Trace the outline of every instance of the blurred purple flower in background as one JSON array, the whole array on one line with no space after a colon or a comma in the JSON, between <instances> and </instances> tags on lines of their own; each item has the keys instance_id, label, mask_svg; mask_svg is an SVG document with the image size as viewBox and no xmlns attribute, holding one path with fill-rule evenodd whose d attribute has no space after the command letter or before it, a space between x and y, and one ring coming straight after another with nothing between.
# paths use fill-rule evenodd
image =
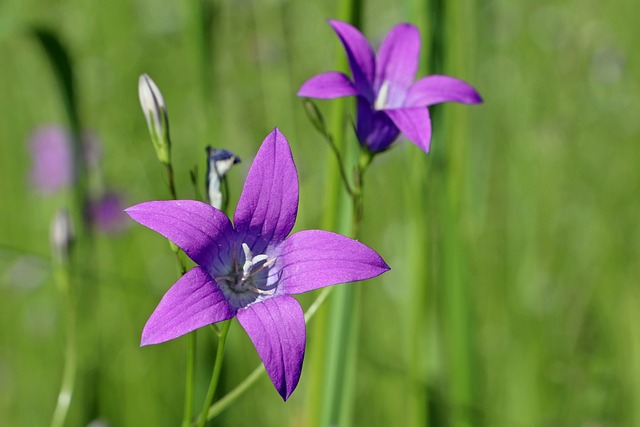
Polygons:
<instances>
[{"instance_id":1,"label":"blurred purple flower in background","mask_svg":"<svg viewBox=\"0 0 640 427\"><path fill-rule=\"evenodd\" d=\"M44 194L52 194L64 187L72 185L74 178L74 174L73 155L69 133L63 128L54 125L38 128L30 137L30 149L33 161L29 176L30 183L35 189Z\"/></svg>"},{"instance_id":2,"label":"blurred purple flower in background","mask_svg":"<svg viewBox=\"0 0 640 427\"><path fill-rule=\"evenodd\" d=\"M62 126L54 125L39 127L30 137L30 148L32 159L32 165L29 175L30 184L37 191L43 194L52 195L65 188L69 188L76 184L76 167L74 159L72 134ZM82 157L91 183L99 185L90 185L89 197L84 208L85 217L91 225L99 231L106 233L116 233L122 231L126 226L126 215L122 212L123 204L121 195L111 190L105 192L102 188L102 180L100 176L100 172L103 148L98 136L93 132L87 131L82 133Z\"/></svg>"},{"instance_id":3,"label":"blurred purple flower in background","mask_svg":"<svg viewBox=\"0 0 640 427\"><path fill-rule=\"evenodd\" d=\"M367 40L358 29L345 22L330 20L330 24L340 39L345 49L352 73L352 80L342 73L333 71L320 74L306 81L299 90L298 96L325 99L357 95L357 119L356 130L359 142L373 152L379 152L388 148L401 132L425 152L429 152L431 136L431 122L427 106L445 102L456 102L468 104L482 103L482 99L475 89L464 81L446 75L433 75L414 81L419 64L420 50L420 34L415 26L405 23L396 25L388 34L380 47L376 56Z\"/></svg>"},{"instance_id":4,"label":"blurred purple flower in background","mask_svg":"<svg viewBox=\"0 0 640 427\"><path fill-rule=\"evenodd\" d=\"M132 219L166 237L177 245L198 265L176 282L164 296L146 324L142 334L142 345L154 344L173 339L201 327L236 316L254 344L277 391L286 400L296 388L301 372L306 340L304 314L298 302L289 295L305 292L335 284L367 279L383 273L390 268L377 253L363 244L339 234L318 230L299 231L288 237L296 220L298 204L298 175L287 140L276 127L265 139L253 162L235 212L233 224L222 211L204 203L186 200L170 201L153 201L139 204L125 210Z\"/></svg>"},{"instance_id":5,"label":"blurred purple flower in background","mask_svg":"<svg viewBox=\"0 0 640 427\"><path fill-rule=\"evenodd\" d=\"M107 234L111 234L121 232L127 227L127 218L123 211L124 208L121 195L113 191L110 191L97 198L90 200L86 206L85 213L88 222L99 231Z\"/></svg>"}]
</instances>

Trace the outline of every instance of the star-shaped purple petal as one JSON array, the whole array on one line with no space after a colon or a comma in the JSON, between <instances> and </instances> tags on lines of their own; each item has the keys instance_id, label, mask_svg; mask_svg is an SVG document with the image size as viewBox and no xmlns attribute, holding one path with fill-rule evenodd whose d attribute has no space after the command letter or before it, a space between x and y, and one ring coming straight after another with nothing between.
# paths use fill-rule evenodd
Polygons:
<instances>
[{"instance_id":1,"label":"star-shaped purple petal","mask_svg":"<svg viewBox=\"0 0 640 427\"><path fill-rule=\"evenodd\" d=\"M350 24L333 20L328 22L338 36L345 49L351 70L353 82L341 73L327 72L313 77L305 82L298 91L298 96L325 99L356 95L358 99L356 130L359 142L373 152L385 151L401 133L425 152L430 152L431 126L429 114L426 107L443 102L455 102L467 104L482 103L482 98L470 84L452 77L440 75L425 77L414 82L419 63L420 37L418 29L411 24L401 23L392 28L381 45L376 56L363 34Z\"/></svg>"},{"instance_id":2,"label":"star-shaped purple petal","mask_svg":"<svg viewBox=\"0 0 640 427\"><path fill-rule=\"evenodd\" d=\"M136 221L168 238L181 248L198 266L191 270L169 289L148 321L143 331L142 345L154 344L173 339L203 326L236 316L254 344L270 378L285 401L296 388L301 372L306 342L304 316L301 307L291 295L343 282L365 280L383 273L390 268L375 251L361 243L338 234L317 230L301 231L288 236L295 222L298 205L298 175L287 140L276 127L265 139L251 167L234 216L234 224L220 211L205 203L185 200L145 202L125 210Z\"/></svg>"}]
</instances>

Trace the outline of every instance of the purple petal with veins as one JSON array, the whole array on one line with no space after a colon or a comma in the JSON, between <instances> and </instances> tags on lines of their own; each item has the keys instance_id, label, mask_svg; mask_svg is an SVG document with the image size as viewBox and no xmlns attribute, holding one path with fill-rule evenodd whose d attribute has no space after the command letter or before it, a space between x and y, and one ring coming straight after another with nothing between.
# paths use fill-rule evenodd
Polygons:
<instances>
[{"instance_id":1,"label":"purple petal with veins","mask_svg":"<svg viewBox=\"0 0 640 427\"><path fill-rule=\"evenodd\" d=\"M315 230L299 232L287 237L295 222L298 204L298 176L287 139L276 128L266 137L253 162L234 216L235 228L222 212L202 202L182 200L176 201L154 201L138 204L126 210L131 218L168 238L180 247L198 266L191 270L168 291L147 323L143 333L143 344L154 344L172 339L206 325L237 316L253 342L277 391L286 401L297 386L301 373L306 341L304 315L297 301L288 295L344 282L372 278L388 270L388 266L376 252L361 243L338 234Z\"/></svg>"},{"instance_id":2,"label":"purple petal with veins","mask_svg":"<svg viewBox=\"0 0 640 427\"><path fill-rule=\"evenodd\" d=\"M391 28L375 56L363 34L349 23L331 20L330 24L343 44L349 63L356 93L352 93L342 78L337 78L330 72L313 77L303 84L298 95L322 99L353 95L358 95L356 129L356 134L361 145L376 153L386 150L395 140L401 132L425 152L429 152L431 129L428 110L417 112L414 107L425 107L444 102L456 102L468 104L482 103L482 99L476 90L466 82L449 76L431 76L414 81L420 58L420 35L416 26L403 22ZM337 81L328 85L328 76Z\"/></svg>"}]
</instances>

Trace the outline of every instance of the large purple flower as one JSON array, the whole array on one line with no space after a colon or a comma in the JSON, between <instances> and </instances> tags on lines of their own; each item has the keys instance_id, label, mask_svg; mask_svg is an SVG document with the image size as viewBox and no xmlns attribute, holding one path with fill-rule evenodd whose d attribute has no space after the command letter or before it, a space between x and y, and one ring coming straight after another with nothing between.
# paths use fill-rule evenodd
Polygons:
<instances>
[{"instance_id":1,"label":"large purple flower","mask_svg":"<svg viewBox=\"0 0 640 427\"><path fill-rule=\"evenodd\" d=\"M429 152L431 135L431 125L428 106L445 102L454 102L473 104L482 102L482 98L472 86L461 80L445 75L433 75L414 81L419 62L420 34L415 26L405 23L396 25L387 35L375 56L369 43L359 30L345 22L330 20L330 24L340 39L346 51L352 73L353 81L340 72L326 72L313 77L305 82L298 91L298 96L325 99L356 95L358 108L356 129L359 142L374 152L380 152L388 148L401 132L425 152Z\"/></svg>"},{"instance_id":2,"label":"large purple flower","mask_svg":"<svg viewBox=\"0 0 640 427\"><path fill-rule=\"evenodd\" d=\"M201 202L184 200L174 201L153 201L139 204L125 210L134 220L156 231L174 242L198 265L187 273L172 286L162 299L143 330L142 345L154 344L173 339L203 326L236 317L251 338L275 387L286 401L299 381L305 349L306 336L303 311L292 295L335 284L366 279L379 275L390 269L377 253L363 244L341 235L319 230L299 231L288 237L297 216L298 196L298 176L287 141L277 128L266 137L252 165L234 215L234 226L221 210Z\"/></svg>"}]
</instances>

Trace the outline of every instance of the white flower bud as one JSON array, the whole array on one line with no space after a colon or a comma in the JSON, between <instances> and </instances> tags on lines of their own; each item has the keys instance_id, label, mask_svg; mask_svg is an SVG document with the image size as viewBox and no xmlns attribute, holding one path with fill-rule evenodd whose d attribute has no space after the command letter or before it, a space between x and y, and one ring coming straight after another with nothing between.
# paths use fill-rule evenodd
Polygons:
<instances>
[{"instance_id":1,"label":"white flower bud","mask_svg":"<svg viewBox=\"0 0 640 427\"><path fill-rule=\"evenodd\" d=\"M153 144L158 158L163 164L170 164L170 148L169 125L167 109L162 95L158 87L147 74L142 74L139 79L139 98L142 109L146 119Z\"/></svg>"},{"instance_id":2,"label":"white flower bud","mask_svg":"<svg viewBox=\"0 0 640 427\"><path fill-rule=\"evenodd\" d=\"M55 215L51 225L50 238L53 254L58 260L63 261L68 260L71 248L75 239L75 235L69 212L65 209L60 209Z\"/></svg>"}]
</instances>

